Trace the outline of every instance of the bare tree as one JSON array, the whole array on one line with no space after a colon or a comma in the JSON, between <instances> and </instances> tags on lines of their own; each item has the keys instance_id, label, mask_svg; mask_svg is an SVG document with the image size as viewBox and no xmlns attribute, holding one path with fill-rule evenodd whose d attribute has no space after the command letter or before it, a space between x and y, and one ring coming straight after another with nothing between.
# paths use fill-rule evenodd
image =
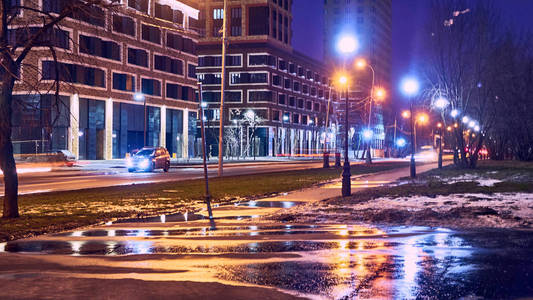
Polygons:
<instances>
[{"instance_id":1,"label":"bare tree","mask_svg":"<svg viewBox=\"0 0 533 300\"><path fill-rule=\"evenodd\" d=\"M40 90L40 82L26 82L20 75L22 70L30 72L39 72L39 65L26 61L36 47L45 47L55 62L53 91L58 99L61 79L69 75L63 73L58 65L58 55L54 41L54 29L59 29L63 21L68 17L83 19L95 11L111 9L119 4L120 0L81 0L57 1L57 5L62 9L56 13L45 11L36 0L3 0L0 9L0 129L0 168L3 172L5 188L3 211L3 218L15 218L19 216L18 201L18 180L13 152L12 135L13 93L16 81L20 81L37 92ZM50 136L52 124L48 123L43 126ZM61 102L57 102L53 105L59 106Z\"/></svg>"},{"instance_id":2,"label":"bare tree","mask_svg":"<svg viewBox=\"0 0 533 300\"><path fill-rule=\"evenodd\" d=\"M442 0L434 0L432 4L432 22L429 26L429 60L427 64L428 78L433 91L438 90L439 94L447 98L450 103L449 109L456 109L461 113L455 121L458 126L454 132L454 137L461 156L459 166L472 168L476 166L479 152L483 146L487 133L494 124L495 117L489 108L490 104L496 96L494 88L494 81L497 76L494 72L494 46L499 44L502 38L500 22L490 1ZM470 122L462 122L463 116L475 121L475 126Z\"/></svg>"}]
</instances>

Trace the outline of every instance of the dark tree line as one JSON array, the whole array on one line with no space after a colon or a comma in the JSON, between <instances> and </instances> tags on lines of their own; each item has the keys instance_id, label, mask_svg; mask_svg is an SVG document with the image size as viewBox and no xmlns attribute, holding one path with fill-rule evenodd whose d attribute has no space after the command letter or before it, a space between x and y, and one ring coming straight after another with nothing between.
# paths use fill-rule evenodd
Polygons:
<instances>
[{"instance_id":1,"label":"dark tree line","mask_svg":"<svg viewBox=\"0 0 533 300\"><path fill-rule=\"evenodd\" d=\"M429 94L433 97L444 97L450 102L443 114L450 124L457 124L452 133L452 144L456 146L458 153L457 165L464 167L475 167L481 150L487 148L492 159L514 158L522 160L533 160L533 115L531 111L533 104L532 88L533 82L533 57L531 47L531 38L526 34L520 34L509 30L490 1L456 0L433 0L431 7L431 22L427 25L428 54L426 68L428 79L431 87ZM454 118L450 117L451 110L456 110L459 114ZM475 121L475 126L470 122L462 121L465 116L471 121Z\"/></svg>"}]
</instances>

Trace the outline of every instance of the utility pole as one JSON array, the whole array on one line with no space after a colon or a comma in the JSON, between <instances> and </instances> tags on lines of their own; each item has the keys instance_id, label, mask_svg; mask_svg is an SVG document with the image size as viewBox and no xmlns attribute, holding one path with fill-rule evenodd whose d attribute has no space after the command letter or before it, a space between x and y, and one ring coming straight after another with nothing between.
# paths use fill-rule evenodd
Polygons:
<instances>
[{"instance_id":1,"label":"utility pole","mask_svg":"<svg viewBox=\"0 0 533 300\"><path fill-rule=\"evenodd\" d=\"M222 40L222 55L221 78L221 91L220 104L219 137L218 170L218 176L223 176L223 143L224 121L224 102L226 74L226 48L228 43L227 36L227 0L224 0L223 17Z\"/></svg>"}]
</instances>

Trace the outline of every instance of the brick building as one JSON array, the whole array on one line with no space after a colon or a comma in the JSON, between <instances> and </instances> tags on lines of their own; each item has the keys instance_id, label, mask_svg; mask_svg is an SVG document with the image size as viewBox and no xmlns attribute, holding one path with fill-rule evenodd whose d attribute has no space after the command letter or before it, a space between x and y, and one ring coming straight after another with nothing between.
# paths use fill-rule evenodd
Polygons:
<instances>
[{"instance_id":1,"label":"brick building","mask_svg":"<svg viewBox=\"0 0 533 300\"><path fill-rule=\"evenodd\" d=\"M198 34L189 28L196 26L199 11L182 1L154 0L123 0L122 7L107 11L97 9L76 13L62 21L59 27L47 33L46 40L53 43L59 64L57 70L53 58L53 53L46 47L34 48L21 72L21 79L15 83L15 109L13 119L13 138L15 153L30 153L68 149L81 159L101 159L122 158L128 152L146 145L164 145L177 157L187 157L195 155L194 141L196 132L196 120L198 105L195 94L197 86L195 70L197 63L196 48ZM10 43L23 43L26 35L31 31L31 23L39 21L37 14L25 9L10 28ZM52 14L59 14L68 0L43 0L39 1L17 0L29 6L40 5L39 9ZM56 78L60 80L58 101L54 94L56 89L54 83Z\"/></svg>"},{"instance_id":2,"label":"brick building","mask_svg":"<svg viewBox=\"0 0 533 300\"><path fill-rule=\"evenodd\" d=\"M291 0L228 0L228 47L226 59L225 106L224 116L226 132L225 139L227 155L271 156L286 155L306 155L320 153L323 148L326 113L331 93L328 71L323 64L293 50L291 46L292 23ZM218 155L218 137L220 112L221 66L221 30L223 23L223 0L201 0L200 5L200 14L199 27L203 29L204 35L199 41L198 48L199 61L197 70L198 78L203 87L202 100L208 104L206 112L208 147L213 155ZM252 124L246 117L258 118L259 122ZM333 113L329 124L335 123ZM235 145L231 146L231 140L236 140Z\"/></svg>"}]
</instances>

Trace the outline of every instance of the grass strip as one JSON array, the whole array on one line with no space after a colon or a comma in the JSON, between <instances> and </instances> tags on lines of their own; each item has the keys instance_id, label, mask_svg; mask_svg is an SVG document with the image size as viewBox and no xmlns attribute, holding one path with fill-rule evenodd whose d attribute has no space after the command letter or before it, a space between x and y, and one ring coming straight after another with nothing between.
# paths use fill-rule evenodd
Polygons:
<instances>
[{"instance_id":1,"label":"grass strip","mask_svg":"<svg viewBox=\"0 0 533 300\"><path fill-rule=\"evenodd\" d=\"M183 181L155 183L90 189L39 194L21 195L18 200L22 217L15 219L0 219L0 241L12 240L39 234L62 231L120 218L149 216L173 213L186 210L196 203L204 201L204 180L196 179ZM225 177L210 179L210 190L214 204L245 198L252 198L276 193L287 192L312 186L318 183L335 179L340 177L342 169L338 168L322 169L311 169ZM377 163L370 166L360 164L351 166L352 175L374 173L409 166L403 162L391 162L389 163Z\"/></svg>"}]
</instances>

